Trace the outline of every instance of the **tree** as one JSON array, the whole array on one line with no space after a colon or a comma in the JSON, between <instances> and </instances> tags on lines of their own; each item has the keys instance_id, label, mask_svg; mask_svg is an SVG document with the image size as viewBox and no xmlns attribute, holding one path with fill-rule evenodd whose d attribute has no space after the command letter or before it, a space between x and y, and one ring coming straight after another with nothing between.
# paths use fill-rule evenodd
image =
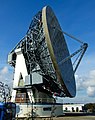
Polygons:
<instances>
[{"instance_id":1,"label":"tree","mask_svg":"<svg viewBox=\"0 0 95 120\"><path fill-rule=\"evenodd\" d=\"M85 111L90 110L91 112L95 112L95 103L89 103L84 105L84 110L87 110Z\"/></svg>"}]
</instances>

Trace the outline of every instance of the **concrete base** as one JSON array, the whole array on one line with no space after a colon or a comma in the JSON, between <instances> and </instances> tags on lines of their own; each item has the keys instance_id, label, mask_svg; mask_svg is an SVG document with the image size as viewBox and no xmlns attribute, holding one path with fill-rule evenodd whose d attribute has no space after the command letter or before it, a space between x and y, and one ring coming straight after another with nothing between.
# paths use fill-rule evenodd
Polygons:
<instances>
[{"instance_id":1,"label":"concrete base","mask_svg":"<svg viewBox=\"0 0 95 120\"><path fill-rule=\"evenodd\" d=\"M50 117L63 115L63 113L62 104L54 103L50 104L46 103L42 103L32 104L22 103L24 104L17 104L16 107L16 117L20 118L24 117L22 118L27 118L32 116L37 117Z\"/></svg>"}]
</instances>

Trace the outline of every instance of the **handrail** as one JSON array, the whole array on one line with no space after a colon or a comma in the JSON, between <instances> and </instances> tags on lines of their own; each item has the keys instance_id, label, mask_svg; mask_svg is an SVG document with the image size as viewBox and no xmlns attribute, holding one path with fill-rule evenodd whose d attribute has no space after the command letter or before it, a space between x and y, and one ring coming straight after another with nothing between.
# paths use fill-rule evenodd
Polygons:
<instances>
[{"instance_id":1,"label":"handrail","mask_svg":"<svg viewBox=\"0 0 95 120\"><path fill-rule=\"evenodd\" d=\"M45 103L46 102L51 103L55 103L55 100L50 98L35 98L35 102L38 103ZM16 98L15 101L15 103L31 103L30 99L28 98Z\"/></svg>"}]
</instances>

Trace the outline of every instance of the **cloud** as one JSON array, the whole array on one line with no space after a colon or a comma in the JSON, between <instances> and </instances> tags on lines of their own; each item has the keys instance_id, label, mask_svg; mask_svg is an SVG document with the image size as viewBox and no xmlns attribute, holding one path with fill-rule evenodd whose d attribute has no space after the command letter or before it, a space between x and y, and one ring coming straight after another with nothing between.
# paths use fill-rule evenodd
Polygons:
<instances>
[{"instance_id":1,"label":"cloud","mask_svg":"<svg viewBox=\"0 0 95 120\"><path fill-rule=\"evenodd\" d=\"M83 89L83 84L82 86L83 80L79 75L75 75L76 83L76 87L77 91L79 91Z\"/></svg>"},{"instance_id":2,"label":"cloud","mask_svg":"<svg viewBox=\"0 0 95 120\"><path fill-rule=\"evenodd\" d=\"M87 89L87 93L89 97L95 97L95 87L89 86Z\"/></svg>"},{"instance_id":3,"label":"cloud","mask_svg":"<svg viewBox=\"0 0 95 120\"><path fill-rule=\"evenodd\" d=\"M84 90L86 90L86 92L89 97L95 97L95 70L91 70L87 75L83 76L75 75L76 81L76 83L77 91Z\"/></svg>"},{"instance_id":4,"label":"cloud","mask_svg":"<svg viewBox=\"0 0 95 120\"><path fill-rule=\"evenodd\" d=\"M5 84L6 84L11 87L12 87L12 82L13 74L9 71L8 66L4 66L0 71L0 81L4 83Z\"/></svg>"},{"instance_id":5,"label":"cloud","mask_svg":"<svg viewBox=\"0 0 95 120\"><path fill-rule=\"evenodd\" d=\"M90 71L90 77L95 80L95 70L91 70L93 71Z\"/></svg>"},{"instance_id":6,"label":"cloud","mask_svg":"<svg viewBox=\"0 0 95 120\"><path fill-rule=\"evenodd\" d=\"M8 67L6 65L5 68L4 66L2 70L1 68L0 74L7 74L8 72Z\"/></svg>"}]
</instances>

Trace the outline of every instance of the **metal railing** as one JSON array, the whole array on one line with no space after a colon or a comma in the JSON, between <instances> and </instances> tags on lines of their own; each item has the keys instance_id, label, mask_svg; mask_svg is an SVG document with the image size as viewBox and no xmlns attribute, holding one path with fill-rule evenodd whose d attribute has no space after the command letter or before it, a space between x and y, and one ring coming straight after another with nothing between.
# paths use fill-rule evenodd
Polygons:
<instances>
[{"instance_id":1,"label":"metal railing","mask_svg":"<svg viewBox=\"0 0 95 120\"><path fill-rule=\"evenodd\" d=\"M47 98L34 98L34 102L35 101L34 103L51 103L55 103L55 99ZM32 103L32 102L33 101L28 98L16 98L15 101L15 103Z\"/></svg>"}]
</instances>

